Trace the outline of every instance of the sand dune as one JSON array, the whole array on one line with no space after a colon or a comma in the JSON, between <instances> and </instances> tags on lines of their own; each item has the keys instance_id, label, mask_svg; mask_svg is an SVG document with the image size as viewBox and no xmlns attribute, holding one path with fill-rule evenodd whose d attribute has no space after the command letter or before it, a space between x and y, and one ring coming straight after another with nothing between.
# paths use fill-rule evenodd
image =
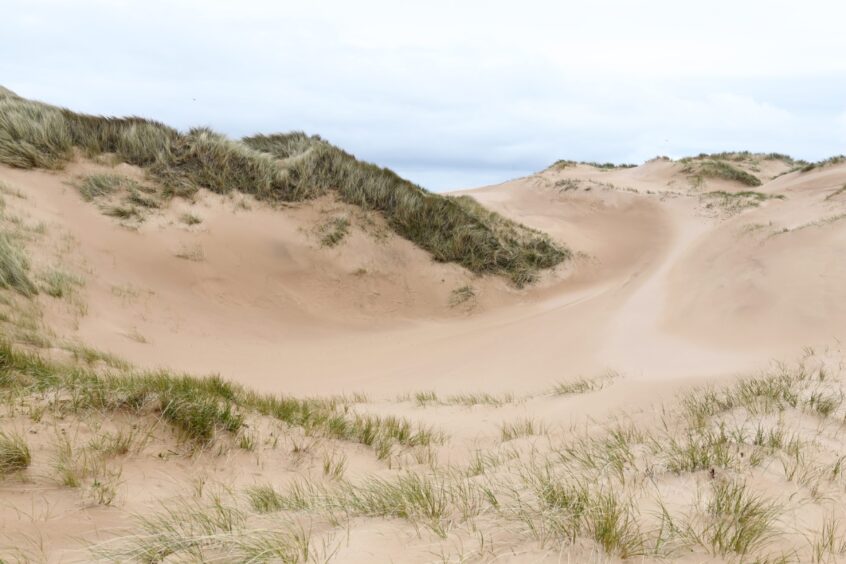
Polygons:
<instances>
[{"instance_id":1,"label":"sand dune","mask_svg":"<svg viewBox=\"0 0 846 564\"><path fill-rule=\"evenodd\" d=\"M391 392L429 386L463 390L541 386L556 378L596 373L609 367L669 380L744 370L776 358L791 358L802 346L834 342L845 331L844 224L836 220L846 209L846 199L824 199L846 180L846 166L785 175L759 188L762 193L785 196L733 215L701 194L726 187L724 182L693 188L674 162L655 160L640 167L606 172L583 165L467 192L481 203L567 243L580 254L575 263L558 269L528 291L517 291L495 277L474 277L459 267L434 263L420 249L380 228L379 220L329 199L275 210L254 201L242 210L231 199L203 193L194 204L178 203L131 231L82 200L61 174L3 169L0 178L30 194L36 218L46 220L77 241L69 253L95 275L85 287L89 313L67 334L146 366L168 366L200 373L213 372L267 391L323 394L330 390ZM353 232L338 248L320 248L311 232L321 218L335 214L353 218ZM471 302L450 308L451 292L467 284L475 290ZM202 218L202 224L188 228L176 219L187 210ZM79 164L66 173L72 177L104 168ZM200 260L179 259L176 255L185 250L203 253Z\"/></svg>"},{"instance_id":2,"label":"sand dune","mask_svg":"<svg viewBox=\"0 0 846 564\"><path fill-rule=\"evenodd\" d=\"M723 383L800 357L808 348L834 351L846 331L846 163L800 172L781 160L750 157L736 165L764 181L755 189L732 180L696 176L686 164L659 158L637 167L606 169L580 164L554 167L525 178L462 193L507 217L545 232L577 254L523 290L496 276L477 276L454 264L434 263L428 254L386 228L382 218L326 196L303 203L272 206L242 195L224 196L202 191L191 200L174 199L138 224L105 215L94 203L85 201L73 184L86 175L108 173L143 179L142 170L126 165L110 166L81 159L59 172L0 167L0 182L23 197L6 196L6 213L31 226L43 221L43 235L27 245L36 269L57 263L83 280L72 302L42 294L37 299L53 337L55 359L69 354L59 343L83 343L146 368L169 368L199 374L213 374L262 392L326 397L359 392L368 397L346 407L373 415L405 417L417 424L448 430L450 441L438 451L443 464L471 464L473 453L487 447L505 457L499 425L529 416L569 436L617 416L653 431L660 428L662 403L703 383ZM148 514L160 501L178 498L197 476L235 490L268 481L282 488L300 477L318 475L319 457L343 453L350 477L393 476L367 447L331 439L315 440L304 431L280 431L260 417L250 423L263 441L257 450L227 451L224 461L208 450L170 465L171 439L152 438L159 460L136 454L124 467L121 509L91 509L63 490L44 490L37 509L57 516L22 520L14 510L0 510L5 529L16 542L36 533L44 541L46 561L76 561L88 558L74 537L97 543L115 536L104 527L131 526L133 513ZM314 530L340 547L329 552L341 561L430 561L438 550L453 555L457 542L475 546L476 559L520 562L568 557L577 561L601 561L624 552L579 544L555 553L509 529L495 534L502 546L478 549L478 535L459 528L455 538L369 516L351 522L344 542L324 523ZM655 486L681 507L693 486L708 482L706 467L691 475L662 477ZM349 221L349 233L335 246L320 245L320 228L335 217ZM53 448L48 432L17 413L11 423L35 429L32 440L42 452ZM388 460L403 469L427 464L413 447ZM35 490L5 485L9 508L27 503ZM582 381L591 393L548 393L556 383ZM818 510L796 513L797 522L812 528L823 518ZM460 394L489 394L489 398L464 408ZM767 473L761 482L774 493L784 486ZM791 423L812 428L815 422L801 414ZM833 353L813 370L840 362ZM87 422L81 440L97 436ZM281 436L286 447L266 446ZM699 563L702 554L684 556Z\"/></svg>"}]
</instances>

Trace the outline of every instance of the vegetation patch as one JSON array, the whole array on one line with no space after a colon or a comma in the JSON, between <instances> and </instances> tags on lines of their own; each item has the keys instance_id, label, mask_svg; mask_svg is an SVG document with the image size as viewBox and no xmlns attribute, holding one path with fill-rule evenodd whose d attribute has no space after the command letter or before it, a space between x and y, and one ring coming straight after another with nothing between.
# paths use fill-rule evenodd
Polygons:
<instances>
[{"instance_id":1,"label":"vegetation patch","mask_svg":"<svg viewBox=\"0 0 846 564\"><path fill-rule=\"evenodd\" d=\"M37 288L29 276L29 261L18 239L5 232L0 232L0 287L13 289L25 296L29 297L37 293Z\"/></svg>"},{"instance_id":2,"label":"vegetation patch","mask_svg":"<svg viewBox=\"0 0 846 564\"><path fill-rule=\"evenodd\" d=\"M475 299L476 295L475 291L471 285L465 285L453 290L450 295L449 302L449 307L456 307L460 305L465 304Z\"/></svg>"},{"instance_id":3,"label":"vegetation patch","mask_svg":"<svg viewBox=\"0 0 846 564\"><path fill-rule=\"evenodd\" d=\"M505 274L519 287L534 280L539 270L552 267L568 258L571 254L541 233L516 223L486 209L470 197L450 197L433 194L401 178L391 171L358 160L316 136L295 133L286 135L254 136L243 140L249 147L274 155L288 171L293 193L318 195L333 189L344 202L381 213L393 230L431 253L436 260L443 262L456 262L476 273Z\"/></svg>"},{"instance_id":4,"label":"vegetation patch","mask_svg":"<svg viewBox=\"0 0 846 564\"><path fill-rule=\"evenodd\" d=\"M19 434L11 432L0 431L0 476L23 470L30 466L31 460L31 454L28 446L25 440Z\"/></svg>"},{"instance_id":5,"label":"vegetation patch","mask_svg":"<svg viewBox=\"0 0 846 564\"><path fill-rule=\"evenodd\" d=\"M135 221L142 222L145 217L142 211L138 207L130 205L111 205L103 208L103 213L108 216L123 220Z\"/></svg>"},{"instance_id":6,"label":"vegetation patch","mask_svg":"<svg viewBox=\"0 0 846 564\"><path fill-rule=\"evenodd\" d=\"M522 437L544 434L548 431L544 423L529 417L524 417L508 423L503 423L500 427L501 440L504 442L513 440Z\"/></svg>"},{"instance_id":7,"label":"vegetation patch","mask_svg":"<svg viewBox=\"0 0 846 564\"><path fill-rule=\"evenodd\" d=\"M493 407L500 407L507 404L513 403L518 400L512 393L492 394L484 392L455 394L444 397L440 397L433 391L425 391L399 397L396 401L407 401L413 399L416 404L420 407L426 407L431 405L444 406L459 406L470 407L482 405Z\"/></svg>"},{"instance_id":8,"label":"vegetation patch","mask_svg":"<svg viewBox=\"0 0 846 564\"><path fill-rule=\"evenodd\" d=\"M282 562L286 563L327 562L332 554L325 554L313 546L311 530L290 520L278 520L251 527L247 513L235 504L224 500L218 496L210 503L195 499L182 499L161 508L155 515L137 518L138 534L122 539L120 543L110 542L94 547L94 555L100 559L116 562L160 562L190 556L191 560L205 562L219 560L238 562Z\"/></svg>"},{"instance_id":9,"label":"vegetation patch","mask_svg":"<svg viewBox=\"0 0 846 564\"><path fill-rule=\"evenodd\" d=\"M681 160L682 162L696 160L707 160L726 161L754 163L767 160L772 161L781 161L789 165L806 165L806 161L795 159L786 154L772 152L770 153L755 153L748 151L730 151L732 152L706 153L701 153L694 157L688 157Z\"/></svg>"},{"instance_id":10,"label":"vegetation patch","mask_svg":"<svg viewBox=\"0 0 846 564\"><path fill-rule=\"evenodd\" d=\"M317 230L321 246L326 247L334 247L341 243L349 232L350 226L350 222L348 218L344 217L334 217L319 226Z\"/></svg>"},{"instance_id":11,"label":"vegetation patch","mask_svg":"<svg viewBox=\"0 0 846 564\"><path fill-rule=\"evenodd\" d=\"M123 561L197 558L206 561L222 557L261 561L272 556L296 561L312 557L321 544L295 523L306 523L323 534L350 531L354 518L393 519L451 542L468 531L480 531L479 553L490 559L532 542L543 553L601 554L603 558L670 559L684 554L699 559L703 554L729 561L761 561L783 549L800 561L834 561L845 552L837 519L827 516L797 539L790 518L799 506L823 515L839 509L844 481L844 454L830 450L844 417L842 382L823 368L784 367L722 387L706 387L687 392L663 410L661 422L632 422L617 418L606 426L599 422L582 431L572 428L561 436L530 416L513 420L499 427L502 445L478 451L467 467L426 463L413 469L389 469L345 479L346 456L333 450L317 457L310 477L293 480L283 489L260 483L241 492L171 500L157 512L140 517L134 530L94 547L94 555ZM57 398L48 408L66 419L89 410L96 414L145 413L174 427L189 445L209 445L219 433L229 435L241 449L262 448L245 421L255 412L283 421L316 438L332 438L370 445L383 461L394 447L414 449L438 443L443 437L398 418L356 414L349 398L299 398L259 395L217 378L200 379L169 373L137 373L127 370L104 377L83 366L56 364L6 346L0 346L0 389L18 405L44 398ZM120 470L108 469L104 460L132 452L144 431L130 430L97 433L85 446L74 445L67 434L57 434L52 450L53 479L104 506L114 501ZM9 434L0 435L0 461L8 449L16 471L24 467L20 436L3 444ZM512 537L499 548L486 548L488 531L507 530ZM757 484L760 475L786 493L774 498ZM419 403L450 404L428 391L414 396ZM542 434L545 438L524 443L513 440ZM805 420L791 423L790 414L799 414Z\"/></svg>"},{"instance_id":12,"label":"vegetation patch","mask_svg":"<svg viewBox=\"0 0 846 564\"><path fill-rule=\"evenodd\" d=\"M616 371L608 371L600 376L593 378L578 378L573 380L560 382L556 383L552 389L552 394L558 396L563 396L587 393L601 389L620 376Z\"/></svg>"},{"instance_id":13,"label":"vegetation patch","mask_svg":"<svg viewBox=\"0 0 846 564\"><path fill-rule=\"evenodd\" d=\"M683 160L684 165L682 172L693 178L696 184L700 184L707 178L713 178L737 182L746 186L754 187L761 186L762 182L759 178L725 161L709 159L701 160Z\"/></svg>"},{"instance_id":14,"label":"vegetation patch","mask_svg":"<svg viewBox=\"0 0 846 564\"><path fill-rule=\"evenodd\" d=\"M581 184L581 181L577 179L563 179L555 182L554 185L557 188L562 192L565 192L573 190L578 190Z\"/></svg>"},{"instance_id":15,"label":"vegetation patch","mask_svg":"<svg viewBox=\"0 0 846 564\"><path fill-rule=\"evenodd\" d=\"M704 518L699 521L687 524L684 533L693 541L699 544L715 555L724 557L732 555L744 556L763 545L777 533L774 524L779 512L777 505L771 500L757 494L743 482L721 479L713 483L709 498L703 512Z\"/></svg>"},{"instance_id":16,"label":"vegetation patch","mask_svg":"<svg viewBox=\"0 0 846 564\"><path fill-rule=\"evenodd\" d=\"M39 275L39 279L41 283L41 290L48 295L52 297L59 298L67 297L71 295L80 287L84 285L84 280L77 276L58 269L51 269Z\"/></svg>"},{"instance_id":17,"label":"vegetation patch","mask_svg":"<svg viewBox=\"0 0 846 564\"><path fill-rule=\"evenodd\" d=\"M112 174L96 174L85 177L76 185L82 197L87 201L97 202L98 206L105 215L125 221L143 222L149 210L161 207L161 203L154 195L155 190L145 186L133 179L122 175Z\"/></svg>"},{"instance_id":18,"label":"vegetation patch","mask_svg":"<svg viewBox=\"0 0 846 564\"><path fill-rule=\"evenodd\" d=\"M261 512L296 511L304 510L345 513L358 516L400 518L425 525L441 537L445 537L450 521L459 521L477 512L480 508L467 496L472 495L472 489L465 487L467 478L436 474L431 476L407 472L388 478L371 477L357 484L345 482L329 487L317 482L305 480L294 483L286 493L278 493L270 486L258 486L248 490L247 494L254 509Z\"/></svg>"},{"instance_id":19,"label":"vegetation patch","mask_svg":"<svg viewBox=\"0 0 846 564\"><path fill-rule=\"evenodd\" d=\"M583 161L563 160L563 159L555 162L550 168L563 169L579 165L590 166L599 169L606 170L621 169L634 168L639 165L626 163L617 163L607 162L603 163L592 161Z\"/></svg>"},{"instance_id":20,"label":"vegetation patch","mask_svg":"<svg viewBox=\"0 0 846 564\"><path fill-rule=\"evenodd\" d=\"M806 164L799 169L801 173L809 172L816 169L837 165L846 162L846 155L837 155L820 161Z\"/></svg>"},{"instance_id":21,"label":"vegetation patch","mask_svg":"<svg viewBox=\"0 0 846 564\"><path fill-rule=\"evenodd\" d=\"M16 394L52 393L65 395L70 399L61 403L62 409L69 413L94 411L157 414L179 431L186 439L198 444L205 444L212 440L217 431L235 433L242 427L244 414L258 413L304 429L308 434L359 443L373 448L379 458L387 458L395 447L406 448L429 445L443 441L443 435L430 429L417 426L402 418L358 414L349 412L349 402L336 399L316 400L257 394L216 377L200 378L163 371L153 372L139 372L126 368L125 364L94 352L79 352L91 361L102 360L119 371L103 375L92 366L69 365L45 360L37 355L16 350L7 342L0 342L0 391L12 391Z\"/></svg>"},{"instance_id":22,"label":"vegetation patch","mask_svg":"<svg viewBox=\"0 0 846 564\"><path fill-rule=\"evenodd\" d=\"M125 199L126 203L143 208L154 209L161 207L160 202L156 199L148 194L145 194L141 189L135 188L131 188Z\"/></svg>"},{"instance_id":23,"label":"vegetation patch","mask_svg":"<svg viewBox=\"0 0 846 564\"><path fill-rule=\"evenodd\" d=\"M191 213L185 213L179 216L180 221L184 224L190 226L198 225L202 222L201 218Z\"/></svg>"},{"instance_id":24,"label":"vegetation patch","mask_svg":"<svg viewBox=\"0 0 846 564\"><path fill-rule=\"evenodd\" d=\"M712 207L716 206L730 213L737 213L746 209L759 206L762 202L773 199L784 199L785 197L780 194L770 194L754 191L731 192L719 191L713 191L701 194L701 199L707 201L707 207Z\"/></svg>"},{"instance_id":25,"label":"vegetation patch","mask_svg":"<svg viewBox=\"0 0 846 564\"><path fill-rule=\"evenodd\" d=\"M140 185L134 180L125 176L110 174L96 174L85 177L77 186L80 193L85 201L92 201L104 197L109 196L118 191L123 190L137 190Z\"/></svg>"},{"instance_id":26,"label":"vegetation patch","mask_svg":"<svg viewBox=\"0 0 846 564\"><path fill-rule=\"evenodd\" d=\"M113 368L127 370L130 368L129 363L117 356L110 353L105 352L77 343L69 343L62 345L63 349L68 351L73 354L75 360L91 367L101 362L107 366Z\"/></svg>"}]
</instances>

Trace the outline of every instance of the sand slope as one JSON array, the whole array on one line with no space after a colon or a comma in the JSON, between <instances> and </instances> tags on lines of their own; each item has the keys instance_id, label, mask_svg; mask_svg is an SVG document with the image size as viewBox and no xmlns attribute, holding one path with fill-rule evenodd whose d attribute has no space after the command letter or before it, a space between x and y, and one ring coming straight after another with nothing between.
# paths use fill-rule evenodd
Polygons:
<instances>
[{"instance_id":1,"label":"sand slope","mask_svg":"<svg viewBox=\"0 0 846 564\"><path fill-rule=\"evenodd\" d=\"M654 160L636 168L606 171L583 165L545 171L534 176L468 192L474 198L509 217L549 233L577 252L577 258L523 292L498 279L474 277L456 266L433 263L425 253L381 227L378 218L328 200L278 210L203 193L194 204L178 201L134 230L125 228L83 200L65 180L104 168L81 163L62 174L0 168L0 179L29 195L22 204L35 219L48 222L50 232L72 240L66 259L86 271L85 301L89 312L66 327L67 335L147 366L168 366L199 373L216 372L259 389L297 393L324 393L337 390L394 392L431 387L453 390L502 390L543 386L551 380L613 368L646 379L674 379L734 372L793 355L802 346L830 342L846 333L846 220L846 195L825 199L846 181L844 165L780 176L757 190L782 197L742 211L728 210L701 195L712 190L742 191L745 187L715 180L695 188L676 162ZM353 220L352 234L336 248L321 248L313 233L315 224L340 214ZM477 296L458 306L450 307L451 291L470 284ZM187 228L176 219L187 210L202 218L202 223ZM203 255L189 261L174 256L185 252Z\"/></svg>"}]
</instances>

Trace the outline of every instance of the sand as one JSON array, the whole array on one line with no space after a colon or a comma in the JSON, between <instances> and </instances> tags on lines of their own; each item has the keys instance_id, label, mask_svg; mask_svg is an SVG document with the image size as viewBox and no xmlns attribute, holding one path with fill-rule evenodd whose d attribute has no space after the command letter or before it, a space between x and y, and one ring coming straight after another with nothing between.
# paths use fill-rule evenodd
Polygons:
<instances>
[{"instance_id":1,"label":"sand","mask_svg":"<svg viewBox=\"0 0 846 564\"><path fill-rule=\"evenodd\" d=\"M544 231L573 250L575 257L527 289L515 289L499 278L474 276L457 266L434 263L427 254L389 231L380 218L330 199L276 208L239 196L230 197L201 192L193 202L177 200L136 227L123 225L84 200L69 182L80 175L115 170L89 161L77 162L61 173L0 168L0 181L24 193L25 199L6 196L7 208L32 223L45 222L46 236L30 248L37 265L58 261L86 280L77 297L85 311L44 295L39 298L56 340L81 342L147 368L165 367L197 374L216 374L262 392L322 396L359 392L372 399L362 409L372 413L395 414L449 431L452 443L442 455L454 462L466 461L472 445L496 443L497 424L528 414L570 429L617 414L647 412L682 391L705 382L724 382L799 357L805 347L835 347L846 335L846 193L828 198L846 182L846 164L801 173L776 160L759 162L757 172L766 182L757 190L773 197L754 207L736 211L705 195L711 191L739 192L749 189L728 181L693 182L676 162L658 159L635 168L605 171L584 165L556 168L505 183L462 192L508 217ZM72 538L102 539L101 529L129 523L133 514L177 494L198 474L236 487L269 479L280 485L303 470L286 452L259 456L244 452L229 454L225 462L208 453L164 470L157 460L125 463L120 509L81 506L74 496L38 484L24 490L5 484L1 493L11 507L25 505L42 496L51 515L28 519L2 512L4 525L24 535L37 531L45 539L47 561L85 560ZM429 561L432 546L392 523L358 522L339 558L348 561ZM430 390L441 396L462 393L510 394L531 399L499 407L421 409L397 396ZM543 394L555 383L611 373L618 373L613 385L584 396L551 399ZM351 233L337 247L321 247L315 226L340 215L351 219ZM345 447L353 476L380 469L363 447ZM455 305L454 290L471 285L475 297ZM185 212L202 220L190 226L179 220ZM140 177L140 171L122 164L119 172ZM516 554L497 561L524 561Z\"/></svg>"},{"instance_id":2,"label":"sand","mask_svg":"<svg viewBox=\"0 0 846 564\"><path fill-rule=\"evenodd\" d=\"M320 395L338 390L388 393L432 387L449 391L507 391L541 387L553 380L615 369L649 380L682 381L686 378L748 370L776 358L791 359L802 347L828 343L843 336L846 317L843 223L811 224L843 212L843 201L824 197L844 180L844 167L784 175L760 191L786 196L731 217L705 208L698 193L725 187L686 188L679 166L656 160L638 168L607 172L580 166L467 192L484 204L530 226L545 230L574 250L578 257L525 292L516 290L498 279L473 277L456 266L433 263L424 252L390 233L375 217L360 220L350 207L326 200L273 211L255 202L240 210L231 199L203 193L193 205L182 204L130 231L82 200L63 180L93 168L78 164L64 175L3 169L0 178L28 193L35 216L76 241L70 252L92 274L84 289L88 312L69 335L146 367L165 366L197 373L214 373L265 391ZM337 248L321 248L309 232L320 217L342 214L353 219L353 234ZM470 304L450 308L450 292L468 284L477 294ZM187 229L176 218L188 209L203 221ZM582 189L563 191L554 184L573 178L585 183ZM186 260L175 256L182 251L201 250L202 260Z\"/></svg>"}]
</instances>

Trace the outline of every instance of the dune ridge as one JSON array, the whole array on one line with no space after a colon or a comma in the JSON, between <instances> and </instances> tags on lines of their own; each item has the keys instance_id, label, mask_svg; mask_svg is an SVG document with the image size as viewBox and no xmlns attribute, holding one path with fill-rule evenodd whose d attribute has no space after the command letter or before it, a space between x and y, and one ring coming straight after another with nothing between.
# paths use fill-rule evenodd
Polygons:
<instances>
[{"instance_id":1,"label":"dune ridge","mask_svg":"<svg viewBox=\"0 0 846 564\"><path fill-rule=\"evenodd\" d=\"M117 118L85 115L0 92L0 161L13 167L59 169L72 159L77 149L94 158L107 152L123 162L142 167L163 187L162 195L189 197L201 188L225 194L236 190L270 202L291 202L312 199L333 190L344 202L381 213L394 231L431 253L437 261L458 263L474 272L506 274L518 287L534 280L538 271L558 265L569 256L568 250L539 233L481 208L471 201L435 195L387 170L358 160L321 139L299 133L252 136L236 142L207 128L195 128L183 133L157 122L141 118Z\"/></svg>"}]
</instances>

